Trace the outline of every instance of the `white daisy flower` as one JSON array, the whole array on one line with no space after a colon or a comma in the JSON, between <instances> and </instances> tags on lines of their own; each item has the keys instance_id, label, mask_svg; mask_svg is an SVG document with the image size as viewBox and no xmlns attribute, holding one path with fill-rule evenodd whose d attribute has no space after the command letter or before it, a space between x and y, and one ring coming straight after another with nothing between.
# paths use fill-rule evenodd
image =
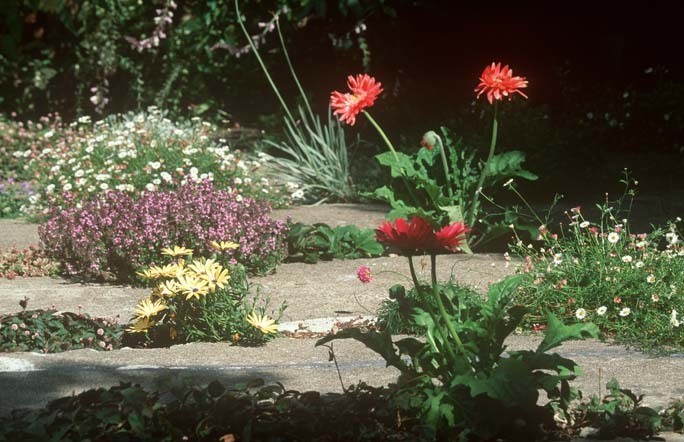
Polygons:
<instances>
[{"instance_id":1,"label":"white daisy flower","mask_svg":"<svg viewBox=\"0 0 684 442\"><path fill-rule=\"evenodd\" d=\"M584 308L580 308L576 310L575 315L577 319L582 320L586 318L587 314L586 310Z\"/></svg>"},{"instance_id":2,"label":"white daisy flower","mask_svg":"<svg viewBox=\"0 0 684 442\"><path fill-rule=\"evenodd\" d=\"M607 307L605 306L600 306L596 311L596 313L600 316L604 316L607 311Z\"/></svg>"},{"instance_id":3,"label":"white daisy flower","mask_svg":"<svg viewBox=\"0 0 684 442\"><path fill-rule=\"evenodd\" d=\"M647 276L646 281L651 284L656 282L656 277L652 274L651 274Z\"/></svg>"},{"instance_id":4,"label":"white daisy flower","mask_svg":"<svg viewBox=\"0 0 684 442\"><path fill-rule=\"evenodd\" d=\"M630 255L626 255L621 258L624 263L631 263L633 259Z\"/></svg>"},{"instance_id":5,"label":"white daisy flower","mask_svg":"<svg viewBox=\"0 0 684 442\"><path fill-rule=\"evenodd\" d=\"M637 267L635 268L640 268L644 267L645 264L641 261L637 261L635 265Z\"/></svg>"},{"instance_id":6,"label":"white daisy flower","mask_svg":"<svg viewBox=\"0 0 684 442\"><path fill-rule=\"evenodd\" d=\"M580 229L581 228L585 228L589 226L591 224L587 221L584 221L579 224Z\"/></svg>"},{"instance_id":7,"label":"white daisy flower","mask_svg":"<svg viewBox=\"0 0 684 442\"><path fill-rule=\"evenodd\" d=\"M627 307L621 309L619 313L620 316L622 317L626 317L630 315L631 311L631 309Z\"/></svg>"},{"instance_id":8,"label":"white daisy flower","mask_svg":"<svg viewBox=\"0 0 684 442\"><path fill-rule=\"evenodd\" d=\"M554 265L558 266L559 265L563 262L563 257L561 253L558 253L554 255L553 260Z\"/></svg>"},{"instance_id":9,"label":"white daisy flower","mask_svg":"<svg viewBox=\"0 0 684 442\"><path fill-rule=\"evenodd\" d=\"M608 234L607 238L609 243L614 244L615 244L619 241L620 237L618 233L614 232L612 232Z\"/></svg>"},{"instance_id":10,"label":"white daisy flower","mask_svg":"<svg viewBox=\"0 0 684 442\"><path fill-rule=\"evenodd\" d=\"M677 311L673 309L671 313L670 324L671 325L674 327L679 327L680 323L678 319L677 318Z\"/></svg>"}]
</instances>

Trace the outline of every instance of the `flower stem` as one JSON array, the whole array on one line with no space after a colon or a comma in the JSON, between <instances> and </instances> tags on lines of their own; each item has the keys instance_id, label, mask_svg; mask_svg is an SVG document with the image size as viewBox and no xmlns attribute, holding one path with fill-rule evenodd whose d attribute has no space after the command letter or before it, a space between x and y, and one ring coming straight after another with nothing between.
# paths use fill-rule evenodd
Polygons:
<instances>
[{"instance_id":1,"label":"flower stem","mask_svg":"<svg viewBox=\"0 0 684 442\"><path fill-rule=\"evenodd\" d=\"M378 132L385 143L393 154L398 161L398 156L396 151L393 145L383 130L371 115L367 111L363 110L362 112Z\"/></svg>"},{"instance_id":2,"label":"flower stem","mask_svg":"<svg viewBox=\"0 0 684 442\"><path fill-rule=\"evenodd\" d=\"M453 195L451 186L451 178L449 173L448 164L444 147L443 143L440 136L435 133L435 136L438 143L442 160L442 163L447 185L448 196L450 200L453 199Z\"/></svg>"},{"instance_id":3,"label":"flower stem","mask_svg":"<svg viewBox=\"0 0 684 442\"><path fill-rule=\"evenodd\" d=\"M399 158L395 148L383 130L380 126L375 120L367 111L363 110L362 112L378 132L385 143L388 147L392 153L396 161L399 162ZM405 171L402 166L402 175L401 177L409 194L413 201L416 206L420 206L417 198L416 197L410 184L406 179Z\"/></svg>"},{"instance_id":4,"label":"flower stem","mask_svg":"<svg viewBox=\"0 0 684 442\"><path fill-rule=\"evenodd\" d=\"M494 101L494 112L492 130L489 153L484 166L481 172L480 176L473 200L471 213L467 224L473 227L478 210L477 208L480 192L483 186L492 157L493 158L496 146L498 130L498 101Z\"/></svg>"},{"instance_id":5,"label":"flower stem","mask_svg":"<svg viewBox=\"0 0 684 442\"><path fill-rule=\"evenodd\" d=\"M455 328L451 319L447 313L437 286L436 269L436 255L431 253L431 277L434 297L437 302L439 311L454 342L470 367L474 369L462 342Z\"/></svg>"}]
</instances>

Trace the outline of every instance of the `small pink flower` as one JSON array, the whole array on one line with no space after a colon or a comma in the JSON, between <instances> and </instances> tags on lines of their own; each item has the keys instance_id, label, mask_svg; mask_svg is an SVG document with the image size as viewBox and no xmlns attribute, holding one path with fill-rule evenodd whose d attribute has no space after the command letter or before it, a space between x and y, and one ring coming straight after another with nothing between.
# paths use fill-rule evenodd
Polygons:
<instances>
[{"instance_id":1,"label":"small pink flower","mask_svg":"<svg viewBox=\"0 0 684 442\"><path fill-rule=\"evenodd\" d=\"M360 266L357 271L357 275L359 280L363 283L368 283L372 281L372 276L370 267L366 266Z\"/></svg>"},{"instance_id":2,"label":"small pink flower","mask_svg":"<svg viewBox=\"0 0 684 442\"><path fill-rule=\"evenodd\" d=\"M98 345L100 348L104 348L106 347L106 343L104 341L100 341L99 340Z\"/></svg>"},{"instance_id":3,"label":"small pink flower","mask_svg":"<svg viewBox=\"0 0 684 442\"><path fill-rule=\"evenodd\" d=\"M19 328L17 324L12 324L11 327L12 330L15 331L19 329L17 328Z\"/></svg>"},{"instance_id":4,"label":"small pink flower","mask_svg":"<svg viewBox=\"0 0 684 442\"><path fill-rule=\"evenodd\" d=\"M579 214L581 210L581 206L577 206L572 208L571 207L571 212L577 214Z\"/></svg>"},{"instance_id":5,"label":"small pink flower","mask_svg":"<svg viewBox=\"0 0 684 442\"><path fill-rule=\"evenodd\" d=\"M98 336L102 336L104 334L104 330L101 328L99 328L96 333L97 333Z\"/></svg>"}]
</instances>

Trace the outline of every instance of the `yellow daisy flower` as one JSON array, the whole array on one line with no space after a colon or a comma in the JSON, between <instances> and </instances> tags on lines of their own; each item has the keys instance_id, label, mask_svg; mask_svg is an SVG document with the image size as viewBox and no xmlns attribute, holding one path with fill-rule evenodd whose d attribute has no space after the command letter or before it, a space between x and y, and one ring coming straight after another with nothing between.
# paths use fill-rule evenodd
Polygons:
<instances>
[{"instance_id":1,"label":"yellow daisy flower","mask_svg":"<svg viewBox=\"0 0 684 442\"><path fill-rule=\"evenodd\" d=\"M158 293L159 293L160 297L167 297L172 298L177 294L178 290L176 281L171 280L160 283L157 289Z\"/></svg>"},{"instance_id":2,"label":"yellow daisy flower","mask_svg":"<svg viewBox=\"0 0 684 442\"><path fill-rule=\"evenodd\" d=\"M181 256L192 255L194 250L183 247L175 246L172 248L163 248L161 252L162 254L167 255L174 257Z\"/></svg>"},{"instance_id":3,"label":"yellow daisy flower","mask_svg":"<svg viewBox=\"0 0 684 442\"><path fill-rule=\"evenodd\" d=\"M239 244L231 241L211 241L210 244L213 248L219 251L223 251L232 250L239 248L240 246Z\"/></svg>"},{"instance_id":4,"label":"yellow daisy flower","mask_svg":"<svg viewBox=\"0 0 684 442\"><path fill-rule=\"evenodd\" d=\"M139 318L150 318L164 310L168 309L168 307L162 299L159 299L153 302L152 300L148 299L142 299L138 304L135 309L135 315Z\"/></svg>"},{"instance_id":5,"label":"yellow daisy flower","mask_svg":"<svg viewBox=\"0 0 684 442\"><path fill-rule=\"evenodd\" d=\"M215 260L211 259L205 259L204 258L193 261L188 267L192 270L198 275L205 273L209 273L211 271L216 267L221 267Z\"/></svg>"},{"instance_id":6,"label":"yellow daisy flower","mask_svg":"<svg viewBox=\"0 0 684 442\"><path fill-rule=\"evenodd\" d=\"M148 280L155 279L159 278L160 276L158 271L158 267L154 266L141 271L136 272L136 274L143 278Z\"/></svg>"},{"instance_id":7,"label":"yellow daisy flower","mask_svg":"<svg viewBox=\"0 0 684 442\"><path fill-rule=\"evenodd\" d=\"M277 333L278 327L274 320L270 318L266 315L262 315L253 311L247 318L247 322L251 325L259 330L265 334Z\"/></svg>"},{"instance_id":8,"label":"yellow daisy flower","mask_svg":"<svg viewBox=\"0 0 684 442\"><path fill-rule=\"evenodd\" d=\"M228 270L219 265L217 265L203 273L198 276L204 280L208 281L212 289L214 289L218 286L220 288L224 288L226 283L230 278Z\"/></svg>"},{"instance_id":9,"label":"yellow daisy flower","mask_svg":"<svg viewBox=\"0 0 684 442\"><path fill-rule=\"evenodd\" d=\"M144 333L156 323L148 318L139 318L133 323L132 323L130 327L126 329L127 332L136 333Z\"/></svg>"},{"instance_id":10,"label":"yellow daisy flower","mask_svg":"<svg viewBox=\"0 0 684 442\"><path fill-rule=\"evenodd\" d=\"M209 284L207 281L200 279L197 275L191 274L182 275L177 278L177 287L178 291L186 296L186 300L189 300L194 297L198 299L202 296L208 294L210 290Z\"/></svg>"}]
</instances>

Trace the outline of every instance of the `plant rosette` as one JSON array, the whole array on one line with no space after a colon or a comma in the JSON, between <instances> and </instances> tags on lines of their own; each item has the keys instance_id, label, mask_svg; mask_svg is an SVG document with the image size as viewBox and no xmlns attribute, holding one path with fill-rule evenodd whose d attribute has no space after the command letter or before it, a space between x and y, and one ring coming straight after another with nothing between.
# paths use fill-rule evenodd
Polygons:
<instances>
[{"instance_id":1,"label":"plant rosette","mask_svg":"<svg viewBox=\"0 0 684 442\"><path fill-rule=\"evenodd\" d=\"M598 336L598 328L589 322L567 326L550 313L545 337L535 351L505 351L504 341L522 322L526 309L511 302L522 277L514 276L490 286L486 301L479 301L448 284L438 284L436 276L436 257L438 253L456 251L468 229L463 223L455 223L435 231L429 219L415 217L410 220L399 218L393 223L384 222L377 231L377 240L400 250L408 257L409 269L418 297L432 301L407 304L406 288L398 284L391 288L390 295L400 303L399 310L408 324L426 331L424 340L409 337L394 341L389 331L364 331L357 329L346 329L319 340L316 345L324 345L336 339L356 339L383 357L388 365L401 371L395 401L412 404L427 426L433 430L435 439L472 438L491 440L504 435L511 437L512 432L531 440L538 431L555 428L554 418L568 416L570 401L578 396L568 383L582 372L573 361L547 352L567 340ZM431 281L425 284L417 279L412 257L419 254L429 254L431 263ZM372 279L367 268L360 268L358 276L363 283L370 283ZM540 390L546 391L549 401L544 407L537 405Z\"/></svg>"},{"instance_id":2,"label":"plant rosette","mask_svg":"<svg viewBox=\"0 0 684 442\"><path fill-rule=\"evenodd\" d=\"M383 90L380 83L370 76L365 74L347 77L349 92L332 91L330 104L341 121L353 126L361 112L377 131L390 151L376 155L379 164L390 168L393 184L375 190L373 196L390 204L393 210L387 216L391 219L419 216L430 219L435 225L444 225L455 222L463 222L474 227L477 221L483 219L480 197L483 192L498 183L514 177L536 180L537 176L521 167L525 157L521 151L511 151L495 155L498 132L498 102L517 94L527 98L520 89L527 87L527 80L521 77L514 76L509 66L493 63L483 71L477 89L478 97L484 93L493 108L493 126L488 156L484 162L470 169L473 158L464 158L462 150L457 149L450 143L444 144L437 133L430 131L425 134L417 153L410 155L397 151L381 127L366 109L372 106ZM483 240L483 232L471 232L467 242L463 241L462 248L470 253L470 244L476 244ZM502 230L488 227L489 234ZM514 215L508 209L506 217L510 218ZM470 167L464 174L464 166Z\"/></svg>"}]
</instances>

